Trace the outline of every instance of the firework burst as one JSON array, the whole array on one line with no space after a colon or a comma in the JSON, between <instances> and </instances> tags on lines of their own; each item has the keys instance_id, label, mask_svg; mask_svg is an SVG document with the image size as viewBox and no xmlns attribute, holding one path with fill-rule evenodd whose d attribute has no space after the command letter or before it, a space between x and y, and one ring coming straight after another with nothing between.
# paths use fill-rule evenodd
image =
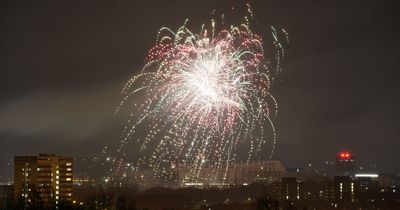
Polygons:
<instances>
[{"instance_id":1,"label":"firework burst","mask_svg":"<svg viewBox=\"0 0 400 210\"><path fill-rule=\"evenodd\" d=\"M186 27L186 23L175 32L165 27L159 31L156 44L150 49L142 72L129 80L122 91L123 99L119 107L127 105L133 105L133 115L123 133L120 150L129 142L133 142L138 148L139 156L137 167L148 167L154 171L155 176L162 177L171 176L171 168L183 165L190 168L192 178L196 179L202 167L206 166L213 169L216 175L230 163L239 159L238 147L248 160L272 157L276 141L274 125L272 119L277 115L277 104L271 92L271 86L277 69L269 70L263 49L261 37L251 31L248 24L244 24L217 31L215 22L211 21L210 31L204 25L199 33L193 33ZM266 151L267 137L273 147ZM145 134L139 134L138 130L146 130Z\"/></svg>"}]
</instances>

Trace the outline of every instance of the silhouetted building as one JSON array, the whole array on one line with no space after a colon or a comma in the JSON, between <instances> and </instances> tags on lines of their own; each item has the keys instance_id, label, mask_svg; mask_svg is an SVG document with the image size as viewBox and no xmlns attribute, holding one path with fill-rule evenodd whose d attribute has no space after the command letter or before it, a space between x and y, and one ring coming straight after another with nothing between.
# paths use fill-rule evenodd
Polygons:
<instances>
[{"instance_id":1,"label":"silhouetted building","mask_svg":"<svg viewBox=\"0 0 400 210\"><path fill-rule=\"evenodd\" d=\"M379 174L356 174L355 177L356 177L355 181L356 187L356 192L359 193L367 193L365 192L374 193L378 193L379 189L380 189L380 185L378 181L379 176L377 175Z\"/></svg>"},{"instance_id":2,"label":"silhouetted building","mask_svg":"<svg viewBox=\"0 0 400 210\"><path fill-rule=\"evenodd\" d=\"M324 182L323 191L323 197L324 199L329 201L334 202L337 204L346 203L354 203L356 200L356 187L355 183L350 176L335 176L332 181L328 181Z\"/></svg>"},{"instance_id":3,"label":"silhouetted building","mask_svg":"<svg viewBox=\"0 0 400 210\"><path fill-rule=\"evenodd\" d=\"M335 197L334 185L333 181L324 181L323 184L322 198L327 201L333 201Z\"/></svg>"},{"instance_id":4,"label":"silhouetted building","mask_svg":"<svg viewBox=\"0 0 400 210\"><path fill-rule=\"evenodd\" d=\"M334 179L333 183L335 200L337 201L350 202L355 202L355 190L354 181L352 181L351 177L347 176L335 176Z\"/></svg>"},{"instance_id":5,"label":"silhouetted building","mask_svg":"<svg viewBox=\"0 0 400 210\"><path fill-rule=\"evenodd\" d=\"M0 209L5 210L10 210L12 209L13 199L13 186L11 185L0 185Z\"/></svg>"},{"instance_id":6,"label":"silhouetted building","mask_svg":"<svg viewBox=\"0 0 400 210\"><path fill-rule=\"evenodd\" d=\"M399 186L399 182L398 177L396 173L386 173L384 174L380 174L378 179L381 186L387 188L394 188L398 186Z\"/></svg>"},{"instance_id":7,"label":"silhouetted building","mask_svg":"<svg viewBox=\"0 0 400 210\"><path fill-rule=\"evenodd\" d=\"M304 198L304 183L302 182L298 182L296 178L288 177L284 178L282 178L281 185L281 194L284 199L291 201L299 200L303 200Z\"/></svg>"},{"instance_id":8,"label":"silhouetted building","mask_svg":"<svg viewBox=\"0 0 400 210\"><path fill-rule=\"evenodd\" d=\"M72 203L72 195L73 173L72 169L73 157L65 157L47 154L39 154L39 156L15 156L14 181L14 198L17 203L26 207L35 206L52 207Z\"/></svg>"},{"instance_id":9,"label":"silhouetted building","mask_svg":"<svg viewBox=\"0 0 400 210\"><path fill-rule=\"evenodd\" d=\"M379 174L356 174L355 177L355 183L356 199L358 203L362 204L366 204L370 203L371 204L378 200L379 196L377 195L380 193L381 187L378 181L379 176L377 175Z\"/></svg>"},{"instance_id":10,"label":"silhouetted building","mask_svg":"<svg viewBox=\"0 0 400 210\"><path fill-rule=\"evenodd\" d=\"M304 199L304 182L302 182L298 181L296 177L285 177L281 179L281 182L276 182L272 183L272 193L274 198L279 200L282 201L288 201L293 202L300 201Z\"/></svg>"},{"instance_id":11,"label":"silhouetted building","mask_svg":"<svg viewBox=\"0 0 400 210\"><path fill-rule=\"evenodd\" d=\"M336 175L339 176L352 176L354 175L355 167L355 158L351 153L347 152L340 152L336 157Z\"/></svg>"}]
</instances>

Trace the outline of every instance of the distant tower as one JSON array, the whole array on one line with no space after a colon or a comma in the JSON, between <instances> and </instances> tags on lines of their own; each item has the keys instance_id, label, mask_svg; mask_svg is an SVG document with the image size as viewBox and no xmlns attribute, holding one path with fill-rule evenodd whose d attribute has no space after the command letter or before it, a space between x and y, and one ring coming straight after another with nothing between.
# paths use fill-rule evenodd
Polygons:
<instances>
[{"instance_id":1,"label":"distant tower","mask_svg":"<svg viewBox=\"0 0 400 210\"><path fill-rule=\"evenodd\" d=\"M355 167L355 158L351 153L344 151L337 154L336 159L336 175L345 176L352 176L354 175Z\"/></svg>"}]
</instances>

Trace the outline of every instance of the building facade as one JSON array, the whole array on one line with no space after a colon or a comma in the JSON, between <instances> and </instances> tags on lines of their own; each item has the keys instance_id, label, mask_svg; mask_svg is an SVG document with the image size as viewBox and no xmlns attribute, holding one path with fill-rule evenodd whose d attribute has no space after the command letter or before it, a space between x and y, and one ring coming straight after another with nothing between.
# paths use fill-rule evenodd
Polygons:
<instances>
[{"instance_id":1,"label":"building facade","mask_svg":"<svg viewBox=\"0 0 400 210\"><path fill-rule=\"evenodd\" d=\"M355 201L355 182L348 176L335 176L333 180L334 198L337 202L341 202L354 203Z\"/></svg>"},{"instance_id":2,"label":"building facade","mask_svg":"<svg viewBox=\"0 0 400 210\"><path fill-rule=\"evenodd\" d=\"M180 166L178 170L179 182L179 187L188 187L190 186L202 188L205 187L213 187L211 186L220 187L238 185L247 185L254 182L266 182L270 183L278 180L286 173L286 169L280 161L252 161L250 162L242 162L231 164L227 166L222 166L218 169L216 169L206 166L202 168L199 172L195 174L191 172L190 167Z\"/></svg>"},{"instance_id":3,"label":"building facade","mask_svg":"<svg viewBox=\"0 0 400 210\"><path fill-rule=\"evenodd\" d=\"M299 181L296 177L283 177L280 182L273 182L272 185L272 196L276 199L280 201L283 201L296 202L304 200L305 191L304 190L304 182Z\"/></svg>"},{"instance_id":4,"label":"building facade","mask_svg":"<svg viewBox=\"0 0 400 210\"><path fill-rule=\"evenodd\" d=\"M324 184L323 195L323 199L330 202L336 207L339 206L339 207L348 208L352 207L356 201L357 197L357 187L356 183L351 176L336 176L332 179L334 180L326 181Z\"/></svg>"},{"instance_id":5,"label":"building facade","mask_svg":"<svg viewBox=\"0 0 400 210\"><path fill-rule=\"evenodd\" d=\"M50 207L72 204L73 169L72 171L73 161L73 157L65 157L48 154L39 154L39 156L15 156L14 179L14 199L18 204L27 207L31 206Z\"/></svg>"}]
</instances>

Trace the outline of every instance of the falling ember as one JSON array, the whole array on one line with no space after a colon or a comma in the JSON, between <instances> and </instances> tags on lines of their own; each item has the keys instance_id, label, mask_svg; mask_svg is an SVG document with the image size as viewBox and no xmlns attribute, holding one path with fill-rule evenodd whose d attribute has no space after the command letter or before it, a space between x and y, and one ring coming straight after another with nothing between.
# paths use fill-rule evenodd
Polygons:
<instances>
[{"instance_id":1,"label":"falling ember","mask_svg":"<svg viewBox=\"0 0 400 210\"><path fill-rule=\"evenodd\" d=\"M120 150L128 143L136 144L139 151L138 167L144 167L151 168L157 177L170 177L171 169L183 165L190 168L192 179L196 179L201 169L206 166L212 168L218 175L230 163L239 159L238 148L243 147L241 154L245 150L246 160L266 158L271 158L276 142L275 129L272 121L277 115L277 104L271 92L272 81L279 67L268 69L261 37L251 31L248 24L242 24L238 26L232 26L228 29L217 30L216 24L213 20L209 31L203 26L201 31L197 34L192 32L186 27L186 23L175 32L167 28L162 28L158 34L156 44L150 49L142 72L130 79L122 90L123 98L118 109L126 104L134 104L132 117L123 133ZM266 149L267 141L272 145L272 149ZM146 134L138 134L144 128Z\"/></svg>"}]
</instances>

